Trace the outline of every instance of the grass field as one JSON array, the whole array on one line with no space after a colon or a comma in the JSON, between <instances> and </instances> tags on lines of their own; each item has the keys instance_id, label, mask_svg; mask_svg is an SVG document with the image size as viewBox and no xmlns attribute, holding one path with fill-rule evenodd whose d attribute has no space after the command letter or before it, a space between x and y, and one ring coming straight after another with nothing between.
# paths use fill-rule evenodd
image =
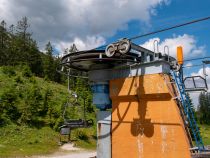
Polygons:
<instances>
[{"instance_id":1,"label":"grass field","mask_svg":"<svg viewBox=\"0 0 210 158\"><path fill-rule=\"evenodd\" d=\"M199 125L201 134L204 144L205 145L210 145L210 125Z\"/></svg>"},{"instance_id":2,"label":"grass field","mask_svg":"<svg viewBox=\"0 0 210 158\"><path fill-rule=\"evenodd\" d=\"M58 141L58 134L51 129L47 127L41 128L42 129L31 128L24 126L18 127L20 126L12 125L8 125L10 126L3 127L1 128L0 133L0 157L19 156L25 156L25 155L29 156L35 154L39 155L40 154L47 154L55 151L58 147L57 143Z\"/></svg>"},{"instance_id":3,"label":"grass field","mask_svg":"<svg viewBox=\"0 0 210 158\"><path fill-rule=\"evenodd\" d=\"M40 129L25 127L27 126L8 125L10 126L2 127L0 130L0 158L11 157L23 156L40 155L50 154L56 151L59 147L59 133L55 131L48 127L44 127ZM84 130L79 129L81 130L76 130L72 132L72 139L76 145L77 146L82 147L88 149L94 149L96 146L96 141L94 136L93 135L93 129L82 129ZM63 138L63 140L68 140L64 138Z\"/></svg>"}]
</instances>

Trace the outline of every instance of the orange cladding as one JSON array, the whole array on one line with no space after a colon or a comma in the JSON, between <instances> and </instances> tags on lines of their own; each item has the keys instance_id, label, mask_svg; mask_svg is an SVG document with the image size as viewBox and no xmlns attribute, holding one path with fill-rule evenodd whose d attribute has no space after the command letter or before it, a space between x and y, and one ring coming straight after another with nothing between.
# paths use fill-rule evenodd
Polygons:
<instances>
[{"instance_id":1,"label":"orange cladding","mask_svg":"<svg viewBox=\"0 0 210 158\"><path fill-rule=\"evenodd\" d=\"M110 83L110 96L112 100L112 158L190 158L190 154L189 150L190 146L184 127L177 104L172 98L174 93L169 81L169 76L161 74L153 74L151 75L146 75L142 76L111 80Z\"/></svg>"}]
</instances>

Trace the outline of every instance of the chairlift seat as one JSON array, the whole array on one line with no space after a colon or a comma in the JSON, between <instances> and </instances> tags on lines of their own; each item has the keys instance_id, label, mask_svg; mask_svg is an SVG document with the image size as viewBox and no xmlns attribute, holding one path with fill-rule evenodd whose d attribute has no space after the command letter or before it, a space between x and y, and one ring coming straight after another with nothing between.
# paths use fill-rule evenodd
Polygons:
<instances>
[{"instance_id":1,"label":"chairlift seat","mask_svg":"<svg viewBox=\"0 0 210 158\"><path fill-rule=\"evenodd\" d=\"M73 128L87 128L93 126L93 120L91 119L87 120L81 119L77 119L79 120L69 120L65 121L64 125L65 125L70 128L72 129Z\"/></svg>"},{"instance_id":2,"label":"chairlift seat","mask_svg":"<svg viewBox=\"0 0 210 158\"><path fill-rule=\"evenodd\" d=\"M70 133L70 128L68 127L62 127L60 130L60 134L63 135L69 135Z\"/></svg>"},{"instance_id":3,"label":"chairlift seat","mask_svg":"<svg viewBox=\"0 0 210 158\"><path fill-rule=\"evenodd\" d=\"M184 80L185 91L189 92L194 91L207 91L208 89L207 83L206 79L201 76L192 76L190 77L185 77Z\"/></svg>"}]
</instances>

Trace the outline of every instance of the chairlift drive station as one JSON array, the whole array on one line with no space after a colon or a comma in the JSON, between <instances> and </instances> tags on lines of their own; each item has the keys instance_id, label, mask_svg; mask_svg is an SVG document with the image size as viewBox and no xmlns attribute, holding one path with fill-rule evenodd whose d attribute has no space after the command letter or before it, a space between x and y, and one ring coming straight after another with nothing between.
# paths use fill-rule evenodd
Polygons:
<instances>
[{"instance_id":1,"label":"chairlift drive station","mask_svg":"<svg viewBox=\"0 0 210 158\"><path fill-rule=\"evenodd\" d=\"M97 49L72 53L66 55L62 58L60 66L63 72L73 69L86 73L93 93L93 102L99 110L97 114L97 158L127 158L128 156L134 158L150 158L157 157L164 158L183 157L187 158L192 156L192 152L203 152L205 149L191 108L189 103L189 99L186 94L182 69L183 60L183 56L181 48L178 49L178 60L170 56L168 47L163 47L168 52L160 53L157 46L154 41L157 52L152 51L135 44L127 39L123 39L109 45L104 49ZM191 90L207 90L206 84L196 89L196 87L191 87ZM194 146L192 140L192 136L195 140L196 148ZM201 79L206 83L205 78ZM191 129L192 133L188 130Z\"/></svg>"}]
</instances>

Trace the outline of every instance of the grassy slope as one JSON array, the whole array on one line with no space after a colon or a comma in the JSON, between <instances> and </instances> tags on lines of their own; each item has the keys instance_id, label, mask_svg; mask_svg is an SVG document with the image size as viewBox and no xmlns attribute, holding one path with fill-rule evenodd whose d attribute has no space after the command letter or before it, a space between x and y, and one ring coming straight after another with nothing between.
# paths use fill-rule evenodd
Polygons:
<instances>
[{"instance_id":1,"label":"grassy slope","mask_svg":"<svg viewBox=\"0 0 210 158\"><path fill-rule=\"evenodd\" d=\"M0 157L19 156L24 156L44 154L48 154L53 152L58 149L59 133L48 127L44 127L40 129L33 127L22 126L12 125L0 127ZM52 92L51 103L55 109L60 110L63 105L66 101L68 95L67 88L64 86L53 82L45 81L44 79L36 77L27 78L22 75L21 68L16 68L15 75L9 76L2 72L2 67L0 67L0 95L11 87L16 88L13 90L18 90L22 89L22 91L27 91L35 84L41 89L41 93L44 93L49 88ZM93 128L87 129L80 129L72 131L72 139L76 140L75 144L81 147L88 148L95 148L96 144L95 136L96 134L95 129L95 125ZM17 84L15 80L19 75L23 83ZM90 114L86 117L90 118L94 118L94 114ZM23 103L23 100L19 100L19 104Z\"/></svg>"},{"instance_id":2,"label":"grassy slope","mask_svg":"<svg viewBox=\"0 0 210 158\"><path fill-rule=\"evenodd\" d=\"M205 145L210 145L210 125L199 125L201 134L204 144Z\"/></svg>"},{"instance_id":3,"label":"grassy slope","mask_svg":"<svg viewBox=\"0 0 210 158\"><path fill-rule=\"evenodd\" d=\"M59 140L59 133L55 131L48 127L44 127L40 129L27 127L28 126L22 126L11 125L4 127L0 128L0 158L10 157L21 156L42 155L46 154L50 154L58 150L59 146L58 144ZM91 129L78 130L74 130L72 133L72 139L76 145L77 146L88 149L95 149L96 145L96 141L93 136L94 131L90 128ZM78 138L79 133L81 133L81 131L88 135L84 140ZM67 138L63 138L62 140L67 140Z\"/></svg>"},{"instance_id":4,"label":"grassy slope","mask_svg":"<svg viewBox=\"0 0 210 158\"><path fill-rule=\"evenodd\" d=\"M58 134L48 127L45 127L41 129L32 128L21 126L10 125L2 128L1 127L0 136L1 141L0 146L0 157L17 156L29 155L38 154L45 154L50 153L54 151L58 148L57 142L58 140Z\"/></svg>"}]
</instances>

